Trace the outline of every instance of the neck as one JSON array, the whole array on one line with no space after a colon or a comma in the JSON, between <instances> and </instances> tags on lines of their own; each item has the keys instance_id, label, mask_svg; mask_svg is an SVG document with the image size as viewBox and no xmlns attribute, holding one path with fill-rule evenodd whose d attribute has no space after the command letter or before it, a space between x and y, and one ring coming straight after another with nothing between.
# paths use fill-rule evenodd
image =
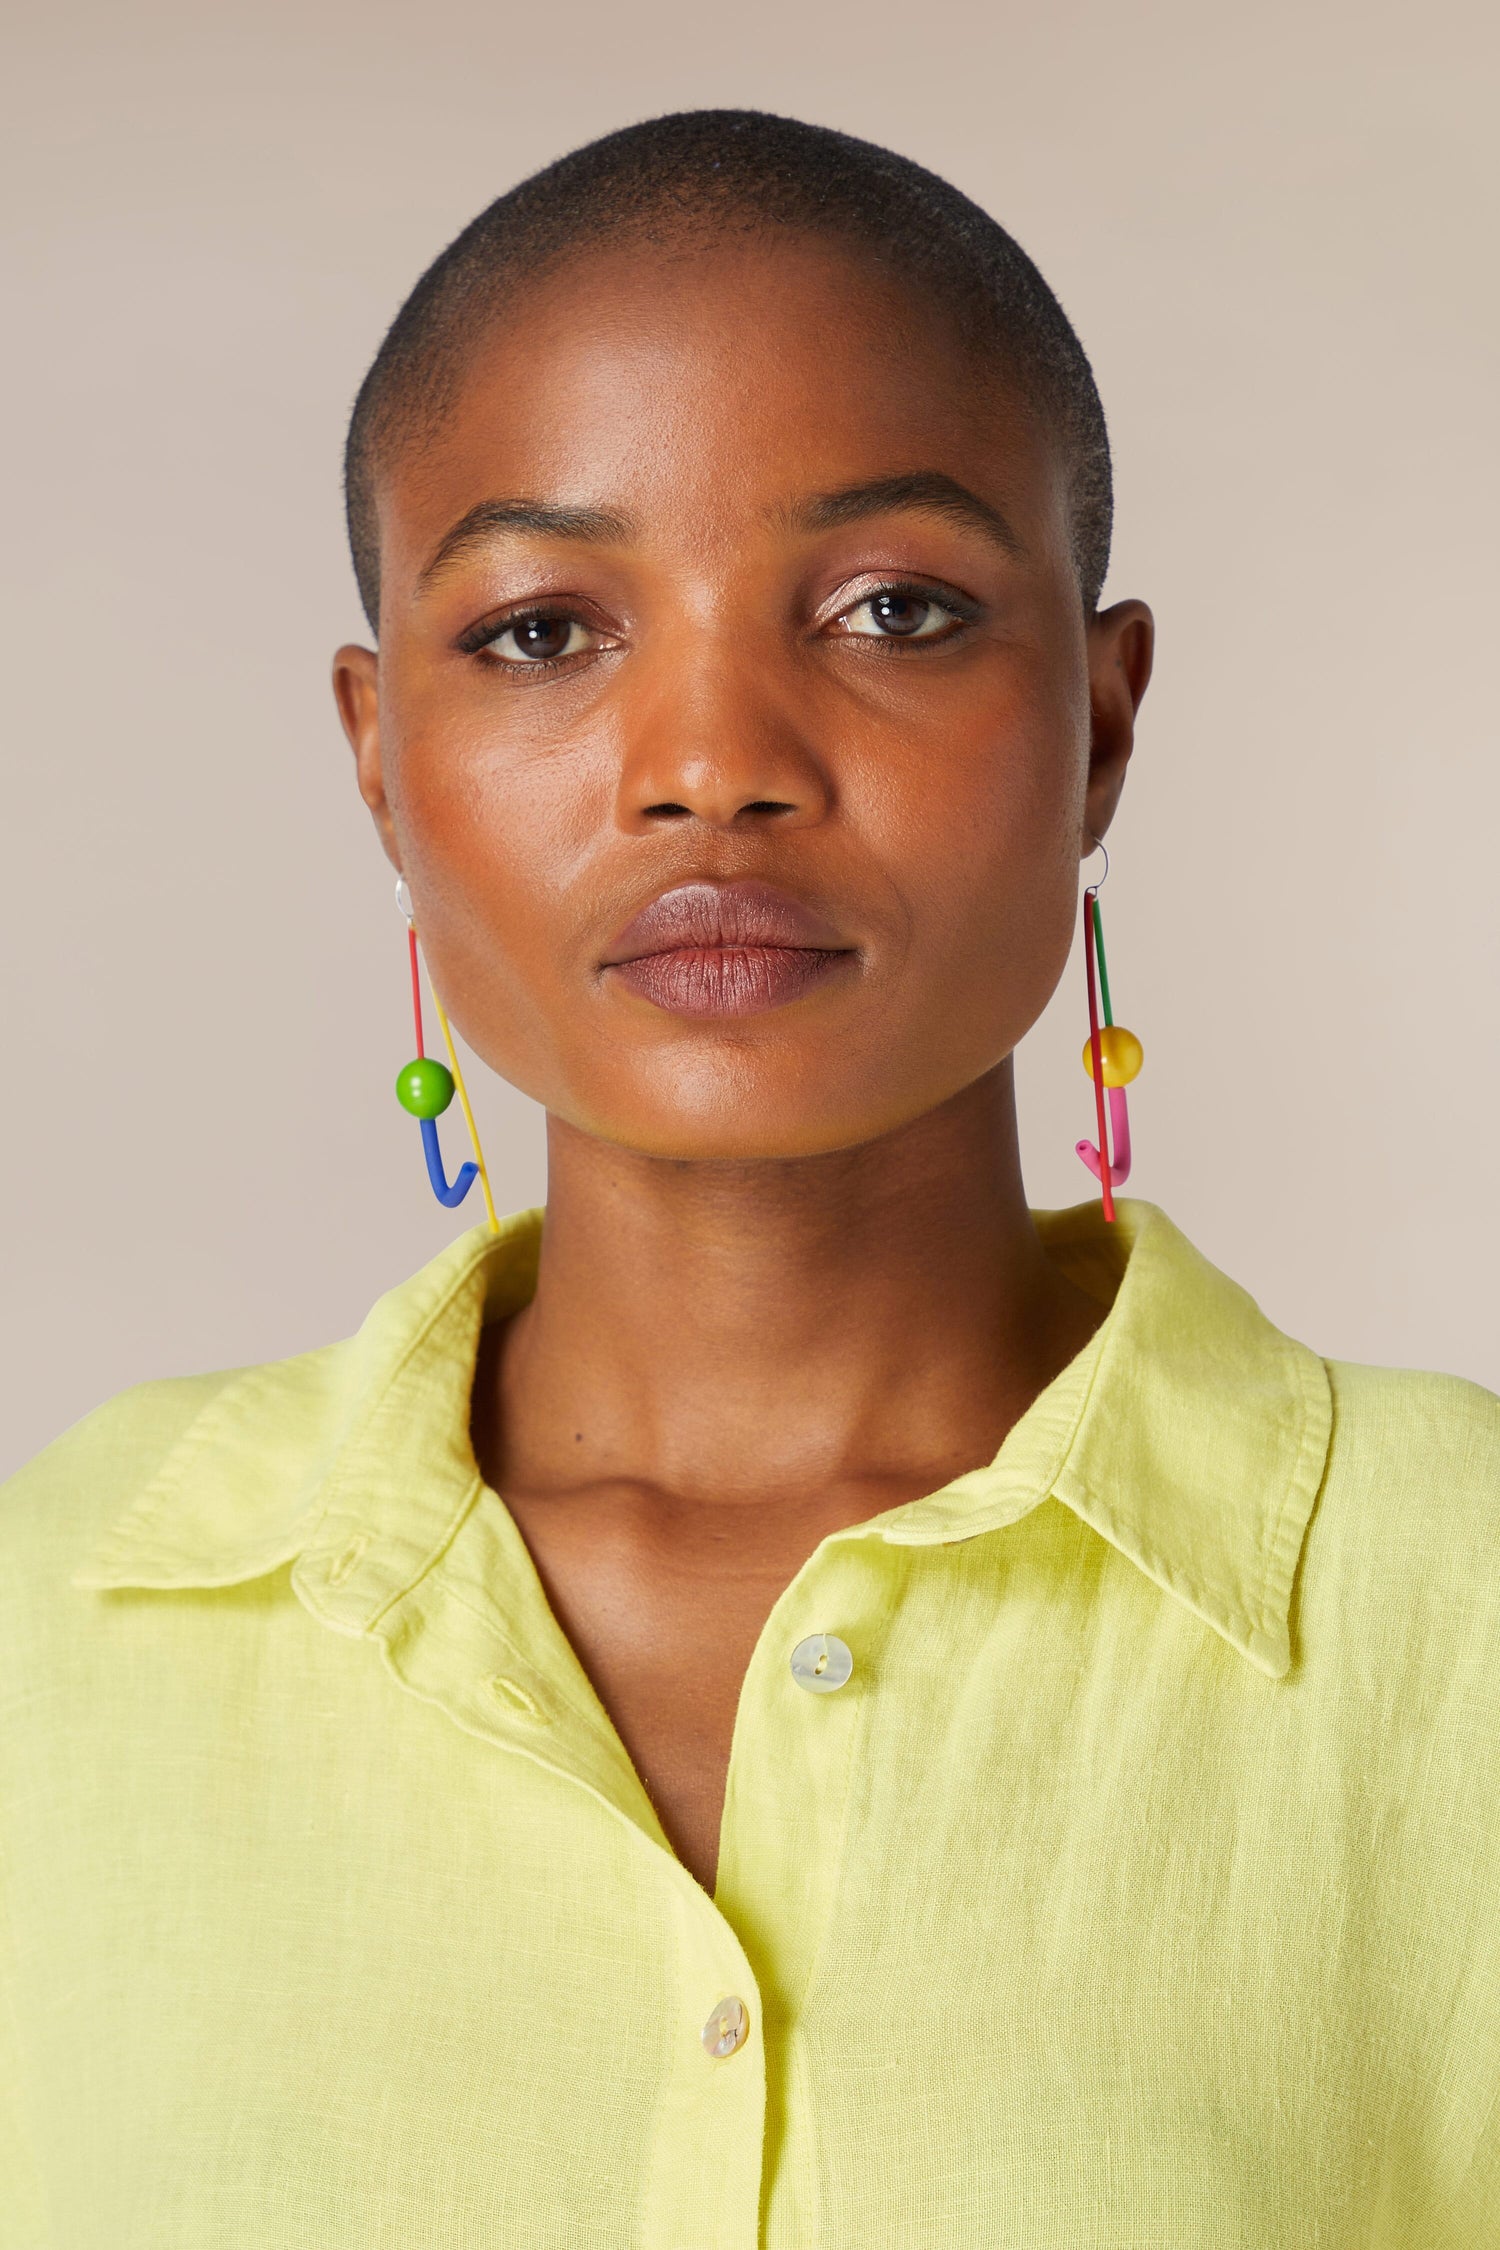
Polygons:
<instances>
[{"instance_id":1,"label":"neck","mask_svg":"<svg viewBox=\"0 0 1500 2250\"><path fill-rule=\"evenodd\" d=\"M930 1114L861 1147L795 1161L697 1164L639 1156L549 1120L549 1193L537 1293L481 1360L476 1387L476 1443L494 1482L560 1492L602 1480L652 1488L677 1500L785 1498L798 1491L922 1491L992 1457L1005 1431L1096 1328L1102 1312L1051 1264L1039 1242L1022 1190L1011 1071L1008 1063Z\"/></svg>"}]
</instances>

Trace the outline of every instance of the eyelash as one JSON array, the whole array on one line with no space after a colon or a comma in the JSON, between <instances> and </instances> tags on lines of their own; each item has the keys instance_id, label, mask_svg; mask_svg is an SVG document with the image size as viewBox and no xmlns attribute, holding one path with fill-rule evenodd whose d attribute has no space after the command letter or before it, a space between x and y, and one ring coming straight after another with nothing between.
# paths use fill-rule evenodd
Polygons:
<instances>
[{"instance_id":1,"label":"eyelash","mask_svg":"<svg viewBox=\"0 0 1500 2250\"><path fill-rule=\"evenodd\" d=\"M572 656L535 657L521 663L486 655L486 651L510 630L534 618L589 627L589 621L574 608L533 604L514 610L499 620L487 619L466 630L454 644L462 654L477 656L496 668L536 676L572 666L579 651ZM921 581L891 579L872 586L828 621L832 625L885 595L925 602L946 612L956 627L967 627L981 615L981 605L953 589ZM937 635L911 636L850 633L844 636L890 650L903 649L910 641L919 646L945 645L959 636L955 631Z\"/></svg>"}]
</instances>

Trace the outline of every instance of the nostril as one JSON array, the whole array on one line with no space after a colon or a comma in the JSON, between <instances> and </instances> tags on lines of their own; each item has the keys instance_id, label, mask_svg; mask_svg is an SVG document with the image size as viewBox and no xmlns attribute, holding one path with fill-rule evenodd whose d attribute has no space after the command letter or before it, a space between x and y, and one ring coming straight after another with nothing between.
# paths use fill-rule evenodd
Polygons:
<instances>
[{"instance_id":1,"label":"nostril","mask_svg":"<svg viewBox=\"0 0 1500 2250\"><path fill-rule=\"evenodd\" d=\"M791 801L756 799L725 811L721 816L708 806L695 812L694 807L672 800L659 801L641 808L641 817L649 821L665 822L697 817L718 825L748 817L757 819L795 815L799 807Z\"/></svg>"}]
</instances>

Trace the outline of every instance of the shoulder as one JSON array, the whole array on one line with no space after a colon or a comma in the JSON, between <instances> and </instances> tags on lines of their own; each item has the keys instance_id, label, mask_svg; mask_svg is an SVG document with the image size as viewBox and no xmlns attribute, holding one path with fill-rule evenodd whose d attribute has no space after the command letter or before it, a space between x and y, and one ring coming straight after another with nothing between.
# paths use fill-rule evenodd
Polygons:
<instances>
[{"instance_id":1,"label":"shoulder","mask_svg":"<svg viewBox=\"0 0 1500 2250\"><path fill-rule=\"evenodd\" d=\"M0 1485L0 1550L14 1557L19 1545L67 1543L71 1535L84 1536L145 1484L214 1399L246 1371L231 1369L204 1374L144 1382L125 1390L89 1412Z\"/></svg>"},{"instance_id":2,"label":"shoulder","mask_svg":"<svg viewBox=\"0 0 1500 2250\"><path fill-rule=\"evenodd\" d=\"M188 1453L202 1463L231 1451L253 1482L259 1455L285 1451L286 1436L295 1431L298 1451L315 1442L338 1387L338 1363L347 1346L333 1345L286 1360L147 1382L131 1387L90 1412L0 1485L0 1603L40 1581L66 1580L106 1535L113 1523Z\"/></svg>"},{"instance_id":3,"label":"shoulder","mask_svg":"<svg viewBox=\"0 0 1500 2250\"><path fill-rule=\"evenodd\" d=\"M264 1573L296 1552L342 1447L376 1424L372 1445L384 1442L380 1421L404 1372L437 1423L440 1444L467 1433L467 1398L475 1343L486 1308L512 1310L534 1289L542 1212L525 1210L492 1230L476 1225L376 1302L354 1334L300 1355L248 1367L136 1386L96 1409L0 1488L0 1606L23 1588L221 1587Z\"/></svg>"},{"instance_id":4,"label":"shoulder","mask_svg":"<svg viewBox=\"0 0 1500 2250\"><path fill-rule=\"evenodd\" d=\"M1366 1677L1410 1682L1414 1673L1455 1684L1465 1675L1489 1703L1500 1685L1500 1397L1470 1381L1431 1373L1386 1369L1328 1361L1333 1427L1324 1481L1309 1528L1302 1583L1304 1645L1311 1649L1321 1634L1342 1643Z\"/></svg>"},{"instance_id":5,"label":"shoulder","mask_svg":"<svg viewBox=\"0 0 1500 2250\"><path fill-rule=\"evenodd\" d=\"M1417 1503L1440 1505L1456 1498L1500 1502L1500 1396L1477 1384L1458 1377L1329 1361L1327 1366L1333 1409L1330 1472Z\"/></svg>"}]
</instances>

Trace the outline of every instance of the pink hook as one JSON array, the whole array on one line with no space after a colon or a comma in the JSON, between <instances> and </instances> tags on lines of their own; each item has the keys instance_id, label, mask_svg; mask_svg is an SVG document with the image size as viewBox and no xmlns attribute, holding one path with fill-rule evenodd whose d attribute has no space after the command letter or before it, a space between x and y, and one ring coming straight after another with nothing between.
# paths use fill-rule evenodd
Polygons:
<instances>
[{"instance_id":1,"label":"pink hook","mask_svg":"<svg viewBox=\"0 0 1500 2250\"><path fill-rule=\"evenodd\" d=\"M1131 1167L1131 1141L1126 1087L1119 1086L1107 1089L1112 1150L1109 1166L1111 1188L1121 1186L1128 1180ZM1086 1138L1075 1143L1077 1153L1097 1180L1103 1180L1101 1152Z\"/></svg>"}]
</instances>

